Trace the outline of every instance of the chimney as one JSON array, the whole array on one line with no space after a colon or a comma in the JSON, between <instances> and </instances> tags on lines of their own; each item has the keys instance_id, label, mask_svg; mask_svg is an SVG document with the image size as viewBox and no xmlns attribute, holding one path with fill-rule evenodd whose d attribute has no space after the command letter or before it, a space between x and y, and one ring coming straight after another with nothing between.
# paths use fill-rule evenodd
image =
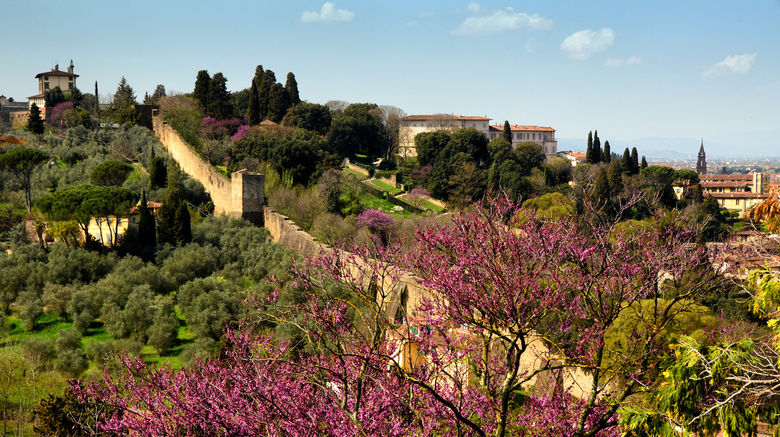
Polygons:
<instances>
[{"instance_id":1,"label":"chimney","mask_svg":"<svg viewBox=\"0 0 780 437\"><path fill-rule=\"evenodd\" d=\"M68 72L69 74L73 74L74 67L72 59L68 68Z\"/></svg>"},{"instance_id":2,"label":"chimney","mask_svg":"<svg viewBox=\"0 0 780 437\"><path fill-rule=\"evenodd\" d=\"M58 64L55 64L54 71L59 71L59 67Z\"/></svg>"}]
</instances>

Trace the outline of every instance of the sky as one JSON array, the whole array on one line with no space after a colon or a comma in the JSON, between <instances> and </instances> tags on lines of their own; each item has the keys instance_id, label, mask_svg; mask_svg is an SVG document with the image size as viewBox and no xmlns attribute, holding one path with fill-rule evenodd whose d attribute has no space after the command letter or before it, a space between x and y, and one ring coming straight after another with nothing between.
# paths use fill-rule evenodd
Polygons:
<instances>
[{"instance_id":1,"label":"sky","mask_svg":"<svg viewBox=\"0 0 780 437\"><path fill-rule=\"evenodd\" d=\"M64 70L73 59L79 89L91 93L97 80L101 94L109 98L124 75L140 99L161 83L170 92L191 92L197 71L223 72L232 91L248 87L257 64L274 71L281 82L291 70L296 76L302 99L317 103L338 100L398 106L409 114L451 113L465 115L487 115L499 123L551 126L557 130L559 150L583 148L589 130L598 130L601 139L615 145L636 145L650 153L653 149L695 154L702 138L710 155L780 156L780 0L636 1L615 0L523 1L469 1L271 0L205 2L190 0L80 1L0 0L0 94L22 100L38 92L34 76L58 64Z\"/></svg>"}]
</instances>

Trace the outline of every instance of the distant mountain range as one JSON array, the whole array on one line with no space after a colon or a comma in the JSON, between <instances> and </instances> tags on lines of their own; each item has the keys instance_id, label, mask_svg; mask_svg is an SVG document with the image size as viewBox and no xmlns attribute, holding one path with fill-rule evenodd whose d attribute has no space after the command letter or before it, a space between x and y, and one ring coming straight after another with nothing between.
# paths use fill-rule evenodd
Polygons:
<instances>
[{"instance_id":1,"label":"distant mountain range","mask_svg":"<svg viewBox=\"0 0 780 437\"><path fill-rule=\"evenodd\" d=\"M780 130L774 131L752 132L724 135L712 140L704 139L704 146L708 159L773 158L780 158ZM681 138L650 137L627 141L601 137L602 145L605 140L609 140L611 148L614 153L622 153L625 148L637 147L640 156L644 155L650 160L696 160L701 138ZM586 138L558 138L558 150L577 150L584 151L586 147Z\"/></svg>"}]
</instances>

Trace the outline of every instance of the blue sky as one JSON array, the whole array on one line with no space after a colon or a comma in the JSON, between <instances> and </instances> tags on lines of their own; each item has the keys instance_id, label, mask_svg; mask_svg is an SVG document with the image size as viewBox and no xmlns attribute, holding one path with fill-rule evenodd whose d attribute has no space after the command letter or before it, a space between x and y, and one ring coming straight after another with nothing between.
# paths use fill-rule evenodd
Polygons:
<instances>
[{"instance_id":1,"label":"blue sky","mask_svg":"<svg viewBox=\"0 0 780 437\"><path fill-rule=\"evenodd\" d=\"M278 79L294 71L304 100L321 103L331 100L366 101L398 106L410 114L445 112L468 115L487 115L501 122L548 125L557 129L559 138L585 138L588 130L598 129L602 140L648 147L696 148L700 136L714 153L780 156L780 19L780 0L732 1L480 1L332 1L135 1L131 2L0 0L2 18L0 93L21 100L38 91L34 76L58 63L64 69L73 58L81 90L91 93L96 79L102 94L111 94L123 74L140 97L161 82L169 91L190 92L198 69L225 73L230 90L247 88L257 63L275 71ZM572 141L566 140L558 146L565 149Z\"/></svg>"}]
</instances>

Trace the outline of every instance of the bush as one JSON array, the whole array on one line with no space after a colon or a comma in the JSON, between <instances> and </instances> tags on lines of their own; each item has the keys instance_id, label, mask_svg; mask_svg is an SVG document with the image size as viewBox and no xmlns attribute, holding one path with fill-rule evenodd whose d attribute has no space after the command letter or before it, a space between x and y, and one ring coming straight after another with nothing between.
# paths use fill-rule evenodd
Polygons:
<instances>
[{"instance_id":1,"label":"bush","mask_svg":"<svg viewBox=\"0 0 780 437\"><path fill-rule=\"evenodd\" d=\"M189 97L181 95L177 96L167 96L160 99L160 114L161 118L177 131L184 141L185 141L199 153L202 149L202 145L200 137L203 116L198 105L197 101Z\"/></svg>"}]
</instances>

